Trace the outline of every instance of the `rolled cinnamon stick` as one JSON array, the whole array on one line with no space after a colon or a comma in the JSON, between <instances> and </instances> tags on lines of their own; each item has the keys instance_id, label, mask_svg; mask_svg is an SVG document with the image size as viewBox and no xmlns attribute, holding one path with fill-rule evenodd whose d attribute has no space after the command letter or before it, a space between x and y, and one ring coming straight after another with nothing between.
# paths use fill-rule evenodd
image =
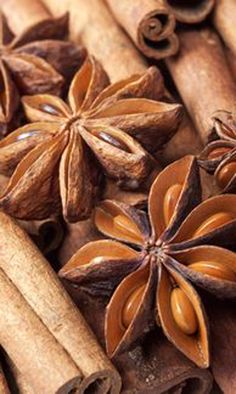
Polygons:
<instances>
[{"instance_id":1,"label":"rolled cinnamon stick","mask_svg":"<svg viewBox=\"0 0 236 394\"><path fill-rule=\"evenodd\" d=\"M57 249L60 245L63 239L64 232L62 224L57 217L51 217L44 220L32 221L28 221L18 220L19 225L30 235L32 239L43 253L43 254L47 254L52 251Z\"/></svg>"},{"instance_id":2,"label":"rolled cinnamon stick","mask_svg":"<svg viewBox=\"0 0 236 394\"><path fill-rule=\"evenodd\" d=\"M170 10L175 16L178 21L191 24L192 23L198 23L204 20L212 10L214 6L218 1L214 0L163 0L167 7L168 6Z\"/></svg>"},{"instance_id":3,"label":"rolled cinnamon stick","mask_svg":"<svg viewBox=\"0 0 236 394\"><path fill-rule=\"evenodd\" d=\"M22 373L20 371L16 366L14 362L8 357L7 358L7 363L14 378L15 382L15 384L19 393L20 394L36 394L36 393L30 385L27 379L27 375L25 375Z\"/></svg>"},{"instance_id":4,"label":"rolled cinnamon stick","mask_svg":"<svg viewBox=\"0 0 236 394\"><path fill-rule=\"evenodd\" d=\"M216 28L226 44L230 48L232 52L236 55L236 27L235 23L236 7L236 2L233 0L217 0L213 16L213 21Z\"/></svg>"},{"instance_id":5,"label":"rolled cinnamon stick","mask_svg":"<svg viewBox=\"0 0 236 394\"><path fill-rule=\"evenodd\" d=\"M52 16L40 0L1 0L0 4L0 8L6 19L11 32L16 36L20 36L27 32L28 37L39 39L43 38L47 39L54 38L63 38L68 31L68 15L64 14L57 18L53 19Z\"/></svg>"},{"instance_id":6,"label":"rolled cinnamon stick","mask_svg":"<svg viewBox=\"0 0 236 394\"><path fill-rule=\"evenodd\" d=\"M94 336L79 311L75 306L55 275L52 269L26 234L10 217L3 213L0 213L0 267L22 295L47 328L66 351L82 373L84 378L80 386L81 393L94 386L94 393L104 394L109 392L113 394L119 393L121 386L119 375L98 344Z\"/></svg>"},{"instance_id":7,"label":"rolled cinnamon stick","mask_svg":"<svg viewBox=\"0 0 236 394\"><path fill-rule=\"evenodd\" d=\"M35 392L52 394L72 380L77 379L80 381L82 377L80 372L76 365L63 348L57 341L30 307L24 298L13 283L9 279L4 272L0 269L0 301L1 305L0 312L0 342L21 372L26 375ZM69 384L68 389L74 387Z\"/></svg>"},{"instance_id":8,"label":"rolled cinnamon stick","mask_svg":"<svg viewBox=\"0 0 236 394\"><path fill-rule=\"evenodd\" d=\"M203 28L199 30L188 30L179 32L180 44L180 53L176 56L165 60L181 96L194 123L203 141L207 142L211 136L212 128L212 116L215 111L220 110L234 111L236 99L236 88L233 77L230 71L223 48L218 36L212 30Z\"/></svg>"},{"instance_id":9,"label":"rolled cinnamon stick","mask_svg":"<svg viewBox=\"0 0 236 394\"><path fill-rule=\"evenodd\" d=\"M91 54L95 56L103 65L111 80L113 82L126 78L133 74L143 73L146 69L147 65L145 61L137 51L131 42L125 34L119 27L106 6L102 0L91 0L87 1L81 0L44 0L45 4L53 15L57 17L68 11L70 12L70 35L72 40L77 42L81 40Z\"/></svg>"},{"instance_id":10,"label":"rolled cinnamon stick","mask_svg":"<svg viewBox=\"0 0 236 394\"><path fill-rule=\"evenodd\" d=\"M125 30L142 53L146 56L158 60L177 53L178 49L178 39L174 32L175 26L175 20L174 16L164 4L163 0L138 0L134 1L126 0L106 0L116 19Z\"/></svg>"}]
</instances>

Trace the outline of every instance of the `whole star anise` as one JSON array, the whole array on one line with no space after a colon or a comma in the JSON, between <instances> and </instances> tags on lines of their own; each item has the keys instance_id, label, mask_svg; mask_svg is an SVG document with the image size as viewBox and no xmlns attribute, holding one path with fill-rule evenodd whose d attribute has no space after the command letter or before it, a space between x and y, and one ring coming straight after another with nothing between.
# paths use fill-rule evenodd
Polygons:
<instances>
[{"instance_id":1,"label":"whole star anise","mask_svg":"<svg viewBox=\"0 0 236 394\"><path fill-rule=\"evenodd\" d=\"M218 185L223 192L236 192L236 121L233 113L225 111L218 111L213 118L213 128L218 138L217 140L209 143L199 156L199 162L202 167L206 169L209 173L213 173Z\"/></svg>"},{"instance_id":2,"label":"whole star anise","mask_svg":"<svg viewBox=\"0 0 236 394\"><path fill-rule=\"evenodd\" d=\"M72 72L81 65L86 53L85 49L81 47L77 47L71 43L52 38L59 38L66 34L68 23L68 16L57 19L52 19L46 20L28 29L19 36L13 37L6 24L4 17L0 17L0 31L1 29L0 41L0 137L5 135L10 130L17 125L16 117L13 117L19 104L19 96L22 94L28 94L49 93L59 95L62 90L64 79L61 74L63 69L67 70L66 76L71 75Z\"/></svg>"},{"instance_id":3,"label":"whole star anise","mask_svg":"<svg viewBox=\"0 0 236 394\"><path fill-rule=\"evenodd\" d=\"M17 130L0 142L0 172L7 175L16 167L5 192L0 198L0 207L18 218L27 219L33 218L40 219L58 211L62 202L64 217L70 221L76 221L89 215L94 204L100 173L99 162L105 173L123 185L135 189L146 178L155 163L151 157L141 145L155 149L167 141L177 129L181 119L182 109L179 104L167 104L140 97L149 97L160 93L159 80L159 71L153 67L141 76L135 76L108 87L108 78L101 66L94 58L88 58L71 83L68 96L68 105L57 96L47 95L25 96L22 102L29 120L36 123L29 124Z\"/></svg>"},{"instance_id":4,"label":"whole star anise","mask_svg":"<svg viewBox=\"0 0 236 394\"><path fill-rule=\"evenodd\" d=\"M91 242L81 248L60 271L60 276L88 290L94 295L108 295L115 289L107 307L105 325L106 344L108 355L112 357L127 349L145 334L156 320L157 326L161 326L164 333L171 342L190 359L203 368L208 367L210 362L208 322L201 299L193 285L198 286L212 293L218 297L229 298L236 296L236 254L226 248L235 244L236 214L236 195L227 194L213 197L199 204L201 197L201 189L199 177L199 170L196 159L191 156L187 156L165 168L157 177L150 190L148 206L148 215L144 212L113 200L105 200L95 209L95 224L102 233L125 243L112 240L102 240ZM127 243L134 247L124 245Z\"/></svg>"}]
</instances>

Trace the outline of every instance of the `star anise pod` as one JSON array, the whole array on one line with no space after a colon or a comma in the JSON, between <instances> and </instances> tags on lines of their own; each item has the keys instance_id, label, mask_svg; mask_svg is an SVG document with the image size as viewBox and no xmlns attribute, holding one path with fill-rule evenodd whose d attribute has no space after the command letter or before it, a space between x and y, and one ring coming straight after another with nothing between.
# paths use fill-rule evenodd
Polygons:
<instances>
[{"instance_id":1,"label":"star anise pod","mask_svg":"<svg viewBox=\"0 0 236 394\"><path fill-rule=\"evenodd\" d=\"M150 190L148 205L148 215L130 206L110 200L105 200L95 209L95 224L102 233L117 240L98 240L83 246L60 271L60 276L88 290L94 295L108 295L115 289L106 310L105 328L106 344L108 355L112 357L127 349L139 339L153 326L153 322L162 327L163 332L172 343L190 359L203 368L208 367L210 362L208 323L203 304L194 286L202 288L218 297L229 298L236 296L236 254L227 249L235 243L236 215L236 197L233 193L216 196L199 203L201 199L201 187L197 162L193 156L187 156L165 168L157 177Z\"/></svg>"},{"instance_id":2,"label":"star anise pod","mask_svg":"<svg viewBox=\"0 0 236 394\"><path fill-rule=\"evenodd\" d=\"M19 36L15 37L9 32L3 17L0 20L0 28L2 33L0 37L0 135L4 136L11 129L16 126L13 117L19 104L19 94L28 94L49 93L59 95L62 90L64 79L61 73L63 69L67 70L66 76L70 75L73 71L81 65L86 53L85 49L68 42L64 42L53 38L59 38L63 33L65 36L68 25L68 18L64 16L63 18L46 20L28 29Z\"/></svg>"},{"instance_id":3,"label":"star anise pod","mask_svg":"<svg viewBox=\"0 0 236 394\"><path fill-rule=\"evenodd\" d=\"M220 189L224 192L236 192L236 123L235 116L231 112L223 111L217 111L213 118L213 128L218 139L209 143L199 156L199 164L210 173L213 174Z\"/></svg>"},{"instance_id":4,"label":"star anise pod","mask_svg":"<svg viewBox=\"0 0 236 394\"><path fill-rule=\"evenodd\" d=\"M154 161L141 145L155 149L167 141L177 129L181 119L182 107L178 104L168 104L140 97L149 97L159 90L159 72L154 66L145 73L108 86L108 78L101 66L94 58L88 58L72 80L68 96L68 104L56 96L46 95L27 96L22 99L28 120L36 123L29 124L17 130L0 142L0 172L6 175L16 167L5 192L0 199L0 206L10 214L23 219L42 219L59 210L62 201L64 217L70 221L76 221L89 215L93 206L100 172L98 162L108 176L115 179L122 185L135 189L143 182L155 164Z\"/></svg>"}]
</instances>

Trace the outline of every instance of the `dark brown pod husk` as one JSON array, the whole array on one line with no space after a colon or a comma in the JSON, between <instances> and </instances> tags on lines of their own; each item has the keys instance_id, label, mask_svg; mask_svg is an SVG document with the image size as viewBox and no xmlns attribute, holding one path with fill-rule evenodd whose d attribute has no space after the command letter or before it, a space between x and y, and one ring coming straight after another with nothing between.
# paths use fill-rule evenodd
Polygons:
<instances>
[{"instance_id":1,"label":"dark brown pod husk","mask_svg":"<svg viewBox=\"0 0 236 394\"><path fill-rule=\"evenodd\" d=\"M226 157L222 158L222 160L219 164L215 171L214 175L216 179L220 176L220 173L223 168L224 167L230 163L236 161L236 145L235 143L235 147ZM235 172L230 179L226 185L221 189L222 193L235 193L236 191L236 172Z\"/></svg>"},{"instance_id":2,"label":"dark brown pod husk","mask_svg":"<svg viewBox=\"0 0 236 394\"><path fill-rule=\"evenodd\" d=\"M198 160L200 166L210 173L214 173L216 169L221 162L224 158L228 157L232 150L236 147L235 143L231 141L222 140L218 140L208 144L200 154ZM227 153L219 154L219 156L212 158L211 157L211 153L217 149L223 149L229 150Z\"/></svg>"}]
</instances>

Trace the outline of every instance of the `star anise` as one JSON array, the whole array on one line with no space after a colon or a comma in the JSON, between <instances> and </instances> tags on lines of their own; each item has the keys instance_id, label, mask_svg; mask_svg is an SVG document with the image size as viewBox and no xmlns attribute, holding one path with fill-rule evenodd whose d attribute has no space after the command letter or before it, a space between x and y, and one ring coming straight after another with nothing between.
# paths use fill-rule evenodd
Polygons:
<instances>
[{"instance_id":1,"label":"star anise","mask_svg":"<svg viewBox=\"0 0 236 394\"><path fill-rule=\"evenodd\" d=\"M231 112L223 111L217 111L213 118L213 128L218 139L209 143L200 155L199 160L200 165L210 173L213 174L220 189L224 192L236 192L236 123L235 116Z\"/></svg>"},{"instance_id":2,"label":"star anise","mask_svg":"<svg viewBox=\"0 0 236 394\"><path fill-rule=\"evenodd\" d=\"M64 79L61 73L63 69L67 70L66 76L75 70L81 64L85 57L85 49L78 47L71 43L51 38L58 38L66 34L68 22L68 18L64 16L63 18L46 20L28 29L19 36L13 37L9 31L3 16L0 20L1 28L0 43L0 135L4 136L10 130L15 127L17 123L13 117L19 104L19 94L28 94L49 93L59 95L63 87Z\"/></svg>"},{"instance_id":3,"label":"star anise","mask_svg":"<svg viewBox=\"0 0 236 394\"><path fill-rule=\"evenodd\" d=\"M229 298L236 296L236 254L227 249L235 244L236 214L236 197L233 193L216 196L199 203L201 199L201 188L197 160L192 156L187 156L168 166L158 175L151 188L149 196L148 211L149 219L145 212L112 200L105 200L95 209L95 224L102 233L123 242L108 239L91 242L81 248L60 271L60 276L88 290L94 295L108 295L115 289L107 307L105 325L106 344L108 355L112 357L127 349L139 339L153 326L153 322L162 327L163 332L172 343L190 359L203 368L208 367L210 362L208 322L201 299L193 285L199 286L218 297ZM130 243L133 247L128 246L123 243Z\"/></svg>"},{"instance_id":4,"label":"star anise","mask_svg":"<svg viewBox=\"0 0 236 394\"><path fill-rule=\"evenodd\" d=\"M159 72L154 66L141 76L136 75L124 81L108 86L108 78L101 66L94 58L88 58L71 83L68 96L68 105L58 97L50 95L25 96L23 102L27 117L33 122L17 130L0 142L0 171L6 175L16 167L5 192L0 199L0 207L18 218L27 219L33 218L38 219L44 218L60 209L60 200L62 204L64 217L70 221L76 221L89 215L94 204L94 199L101 172L97 163L99 162L106 174L126 187L135 189L147 176L153 167L154 161L141 145L154 149L166 142L177 129L181 119L182 109L179 104L168 104L140 97L149 97L160 93L159 80Z\"/></svg>"}]
</instances>

